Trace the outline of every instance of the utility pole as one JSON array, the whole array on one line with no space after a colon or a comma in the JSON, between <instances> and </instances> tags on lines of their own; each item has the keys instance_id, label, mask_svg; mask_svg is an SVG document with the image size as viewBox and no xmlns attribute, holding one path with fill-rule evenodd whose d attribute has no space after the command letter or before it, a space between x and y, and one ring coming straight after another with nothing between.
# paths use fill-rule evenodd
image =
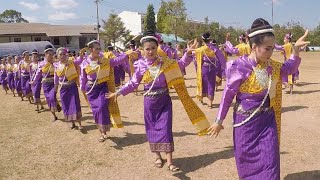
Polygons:
<instances>
[{"instance_id":1,"label":"utility pole","mask_svg":"<svg viewBox=\"0 0 320 180\"><path fill-rule=\"evenodd\" d=\"M274 6L274 0L270 0L272 1L272 27L274 24L274 11L273 6L274 8L273 4Z\"/></svg>"},{"instance_id":2,"label":"utility pole","mask_svg":"<svg viewBox=\"0 0 320 180\"><path fill-rule=\"evenodd\" d=\"M100 27L101 27L99 23L99 3L103 0L96 0L94 1L96 4L96 11L97 25L97 40L100 40Z\"/></svg>"}]
</instances>

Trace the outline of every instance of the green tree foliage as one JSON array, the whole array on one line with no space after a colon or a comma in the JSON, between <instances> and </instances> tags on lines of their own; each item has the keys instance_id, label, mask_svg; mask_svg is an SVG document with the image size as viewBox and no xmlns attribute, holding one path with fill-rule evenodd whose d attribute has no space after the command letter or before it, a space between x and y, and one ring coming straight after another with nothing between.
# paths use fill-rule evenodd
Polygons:
<instances>
[{"instance_id":1,"label":"green tree foliage","mask_svg":"<svg viewBox=\"0 0 320 180\"><path fill-rule=\"evenodd\" d=\"M155 17L154 8L152 4L149 4L148 6L146 15L144 21L144 31L150 30L154 30L152 31L156 32L156 26Z\"/></svg>"},{"instance_id":2,"label":"green tree foliage","mask_svg":"<svg viewBox=\"0 0 320 180\"><path fill-rule=\"evenodd\" d=\"M107 21L103 20L102 19L103 25L103 29L105 30L101 32L101 36L105 41L106 42L110 42L115 43L119 41L125 41L125 37L127 37L130 32L129 30L126 30L125 26L124 28L124 24L121 20L121 19L117 14L111 13Z\"/></svg>"},{"instance_id":3,"label":"green tree foliage","mask_svg":"<svg viewBox=\"0 0 320 180\"><path fill-rule=\"evenodd\" d=\"M170 34L175 34L177 38L177 36L184 33L186 26L186 21L187 17L185 5L183 1L184 0L180 0L164 1L162 0L161 3L157 18L158 32L160 32Z\"/></svg>"},{"instance_id":4,"label":"green tree foliage","mask_svg":"<svg viewBox=\"0 0 320 180\"><path fill-rule=\"evenodd\" d=\"M22 17L22 16L21 12L19 12L15 10L9 9L11 10L6 10L2 13L0 15L0 23L28 23L28 21Z\"/></svg>"}]
</instances>

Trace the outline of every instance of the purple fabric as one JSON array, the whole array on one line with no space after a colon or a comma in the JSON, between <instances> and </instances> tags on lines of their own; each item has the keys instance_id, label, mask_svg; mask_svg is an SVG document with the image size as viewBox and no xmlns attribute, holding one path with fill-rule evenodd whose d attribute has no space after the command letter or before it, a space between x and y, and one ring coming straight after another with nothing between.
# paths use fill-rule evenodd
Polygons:
<instances>
[{"instance_id":1,"label":"purple fabric","mask_svg":"<svg viewBox=\"0 0 320 180\"><path fill-rule=\"evenodd\" d=\"M78 120L82 117L80 101L79 97L79 93L78 88L76 83L74 82L73 84L69 85L62 85L61 89L60 90L60 97L62 105L62 108L65 118L66 121L74 121Z\"/></svg>"},{"instance_id":2,"label":"purple fabric","mask_svg":"<svg viewBox=\"0 0 320 180\"><path fill-rule=\"evenodd\" d=\"M40 103L41 101L40 97L42 84L41 82L41 78L37 80L34 80L38 69L38 64L40 63L36 62L37 63L33 62L34 63L31 63L30 67L31 81L33 81L33 85L32 83L31 88L33 94L35 103ZM34 69L33 67L34 65Z\"/></svg>"},{"instance_id":3,"label":"purple fabric","mask_svg":"<svg viewBox=\"0 0 320 180\"><path fill-rule=\"evenodd\" d=\"M134 67L135 71L132 77L120 90L121 94L125 96L126 95L134 91L139 85L142 79L143 75L153 63L154 63L156 59L139 59L134 63ZM153 88L155 89L167 87L167 83L164 74L160 74L155 83ZM192 60L192 56L190 56L185 53L184 55L178 62L180 69L187 67L191 62ZM151 87L152 83L148 83L150 84L145 84L143 88L148 89Z\"/></svg>"},{"instance_id":4,"label":"purple fabric","mask_svg":"<svg viewBox=\"0 0 320 180\"><path fill-rule=\"evenodd\" d=\"M96 124L103 125L109 125L111 124L109 111L108 108L109 103L109 99L105 98L105 94L108 92L108 88L106 83L102 83L100 84L96 84L92 91L88 94L87 93L88 100L90 104ZM88 92L91 88L92 87L86 86L86 92Z\"/></svg>"},{"instance_id":5,"label":"purple fabric","mask_svg":"<svg viewBox=\"0 0 320 180\"><path fill-rule=\"evenodd\" d=\"M19 72L15 72L14 74L15 78L15 88L17 92L17 93L21 95L22 94L21 79L19 75Z\"/></svg>"},{"instance_id":6,"label":"purple fabric","mask_svg":"<svg viewBox=\"0 0 320 180\"><path fill-rule=\"evenodd\" d=\"M276 121L275 120L275 114L273 110L269 110L253 117L250 121L239 127L233 129L234 150L236 162L239 178L249 180L263 179L278 180L280 179L280 157L278 141ZM235 123L240 123L248 117L240 114L234 113L233 117ZM269 106L268 102L265 107ZM246 104L242 102L241 105Z\"/></svg>"},{"instance_id":7,"label":"purple fabric","mask_svg":"<svg viewBox=\"0 0 320 180\"><path fill-rule=\"evenodd\" d=\"M211 100L215 99L214 98L216 82L216 80L215 78L217 74L217 70L215 66L211 64L209 65L203 65L202 68L202 97L207 97Z\"/></svg>"},{"instance_id":8,"label":"purple fabric","mask_svg":"<svg viewBox=\"0 0 320 180\"><path fill-rule=\"evenodd\" d=\"M227 52L231 54L239 54L239 49L234 47L231 43L230 41L226 41L225 46L226 53Z\"/></svg>"},{"instance_id":9,"label":"purple fabric","mask_svg":"<svg viewBox=\"0 0 320 180\"><path fill-rule=\"evenodd\" d=\"M30 82L30 75L26 73L22 76L21 77L21 84L23 95L28 98L28 97L32 96L32 92Z\"/></svg>"},{"instance_id":10,"label":"purple fabric","mask_svg":"<svg viewBox=\"0 0 320 180\"><path fill-rule=\"evenodd\" d=\"M7 76L8 85L10 89L11 90L15 90L15 86L14 75L11 71L11 73L8 73Z\"/></svg>"},{"instance_id":11,"label":"purple fabric","mask_svg":"<svg viewBox=\"0 0 320 180\"><path fill-rule=\"evenodd\" d=\"M174 150L172 130L172 106L171 97L167 94L154 98L144 97L144 111L145 127L147 136L150 146L152 152L173 152ZM135 72L132 77L120 90L122 95L126 95L134 91L139 85L142 79L143 75L148 69L157 59L140 59L134 63ZM163 73L161 73L158 78L157 78L153 87L153 90L161 88L167 88L167 84L166 79ZM185 67L189 65L192 60L192 56L187 56L189 55L185 54L178 62L180 69ZM151 86L152 82L144 85L145 91L149 90Z\"/></svg>"},{"instance_id":12,"label":"purple fabric","mask_svg":"<svg viewBox=\"0 0 320 180\"><path fill-rule=\"evenodd\" d=\"M219 64L218 61L217 56L212 58L206 57L208 56L203 56L202 63L202 97L207 97L211 100L215 99L214 98L216 84L216 80L217 72L219 68ZM208 47L215 52L219 51L218 50L216 47L211 44L207 44ZM222 54L223 53L219 54L218 52L219 58L224 58Z\"/></svg>"},{"instance_id":13,"label":"purple fabric","mask_svg":"<svg viewBox=\"0 0 320 180\"><path fill-rule=\"evenodd\" d=\"M42 87L43 89L44 95L46 99L49 109L53 111L57 111L57 101L56 94L53 81L48 83L42 83ZM46 77L49 78L53 76L51 76Z\"/></svg>"},{"instance_id":14,"label":"purple fabric","mask_svg":"<svg viewBox=\"0 0 320 180\"><path fill-rule=\"evenodd\" d=\"M35 103L40 103L41 101L40 97L42 84L41 81L42 80L37 80L36 82L35 80L31 88L32 90L33 95L34 97Z\"/></svg>"},{"instance_id":15,"label":"purple fabric","mask_svg":"<svg viewBox=\"0 0 320 180\"><path fill-rule=\"evenodd\" d=\"M8 82L6 78L7 78L7 74L6 70L2 70L1 72L0 81L4 90L6 90L8 83Z\"/></svg>"},{"instance_id":16,"label":"purple fabric","mask_svg":"<svg viewBox=\"0 0 320 180\"><path fill-rule=\"evenodd\" d=\"M172 103L171 98L168 94L160 97L154 98L144 97L144 116L146 133L149 144L150 142L151 152L173 152L174 150L173 142L172 125Z\"/></svg>"},{"instance_id":17,"label":"purple fabric","mask_svg":"<svg viewBox=\"0 0 320 180\"><path fill-rule=\"evenodd\" d=\"M121 80L123 80L125 75L125 72L122 65L117 65L119 66L115 66L114 69L115 84L118 85L122 84L121 83Z\"/></svg>"}]
</instances>

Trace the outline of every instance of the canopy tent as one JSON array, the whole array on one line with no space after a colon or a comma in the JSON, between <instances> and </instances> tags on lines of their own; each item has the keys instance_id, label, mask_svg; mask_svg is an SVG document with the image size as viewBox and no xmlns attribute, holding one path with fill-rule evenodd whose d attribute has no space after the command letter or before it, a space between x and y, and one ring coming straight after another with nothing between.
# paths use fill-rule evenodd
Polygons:
<instances>
[{"instance_id":1,"label":"canopy tent","mask_svg":"<svg viewBox=\"0 0 320 180\"><path fill-rule=\"evenodd\" d=\"M54 47L50 42L46 41L39 41L35 42L20 42L4 43L0 43L0 57L11 55L13 56L16 55L21 55L26 49L30 54L34 49L38 50L39 53L43 53L44 50L47 45L51 45L54 49Z\"/></svg>"},{"instance_id":2,"label":"canopy tent","mask_svg":"<svg viewBox=\"0 0 320 180\"><path fill-rule=\"evenodd\" d=\"M171 42L174 46L176 43L176 39L174 34L166 34L160 33L161 36L163 41L166 43ZM136 42L140 42L140 39L144 36L141 34L137 35L131 40L135 40ZM177 37L177 41L178 43L182 42L186 42L185 40L178 36ZM128 46L130 42L129 42L124 45L127 46Z\"/></svg>"},{"instance_id":3,"label":"canopy tent","mask_svg":"<svg viewBox=\"0 0 320 180\"><path fill-rule=\"evenodd\" d=\"M161 33L162 40L166 43L171 42L173 44L177 43L176 42L176 39L174 34L163 34ZM180 42L185 42L185 40L178 36L177 35L177 40L178 44Z\"/></svg>"}]
</instances>

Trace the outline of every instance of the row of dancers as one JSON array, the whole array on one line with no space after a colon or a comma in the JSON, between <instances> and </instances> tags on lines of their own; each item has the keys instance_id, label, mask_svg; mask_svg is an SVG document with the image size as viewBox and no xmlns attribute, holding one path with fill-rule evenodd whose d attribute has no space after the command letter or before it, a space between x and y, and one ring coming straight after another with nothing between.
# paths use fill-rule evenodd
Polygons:
<instances>
[{"instance_id":1,"label":"row of dancers","mask_svg":"<svg viewBox=\"0 0 320 180\"><path fill-rule=\"evenodd\" d=\"M301 61L299 54L300 49L309 43L305 41L308 31L291 46L292 55L286 55L286 61L282 63L271 58L273 51L276 46L273 27L265 20L261 18L254 21L248 32L246 44L242 38L240 45L233 47L227 36L225 45L219 49L212 41L210 33L202 34L203 45L198 48L197 41L188 42L186 50L181 47L176 52L163 42L160 36L151 31L147 31L145 35L140 41L142 49L137 49L131 40L131 49L123 53L116 54L112 51L102 53L100 42L95 40L88 43L86 49L82 49L76 58L68 57L68 49L61 47L54 52L53 47L47 46L44 51L45 57L43 62L35 62L39 53L36 51L32 52L32 58L29 58L29 52L24 52L22 61L17 60L13 67L12 71L8 68L7 74L12 73L15 81L20 79L21 89L16 88L17 92L21 94L32 102L32 87L41 86L54 121L57 120L56 112L59 106L56 95L59 90L65 120L71 122L71 128L75 128L75 122L79 122L79 129L82 129L80 118L82 117L79 94L79 89L84 95L92 111L94 119L100 132L99 141L102 142L108 139L107 133L111 127L122 128L123 124L121 118L117 98L136 91L139 85L143 82L144 96L144 117L146 134L151 150L155 155L155 167L162 168L167 163L167 169L173 172L180 171L179 167L174 164L172 155L174 148L172 125L173 116L171 99L168 89L173 88L176 92L189 118L190 123L194 126L199 136L208 134L217 137L220 132L224 128L222 124L236 95L233 120L234 124L234 148L237 167L240 179L280 179L280 155L279 150L281 126L281 100L283 80L296 72ZM190 96L185 85L184 75L185 69L191 62L195 63L196 73L197 99L203 103L203 97L209 98L209 108L212 106L217 78L225 78L226 82L217 116L213 123L209 122L206 116ZM119 65L126 68L130 78L123 86L116 88L116 69ZM236 60L226 60L226 51L240 55ZM37 105L39 97L35 95L33 100ZM3 76L5 69L4 61L1 70ZM161 153L165 153L167 162L163 159ZM54 62L54 54L56 54L58 62ZM285 51L286 47L276 47Z\"/></svg>"}]
</instances>

